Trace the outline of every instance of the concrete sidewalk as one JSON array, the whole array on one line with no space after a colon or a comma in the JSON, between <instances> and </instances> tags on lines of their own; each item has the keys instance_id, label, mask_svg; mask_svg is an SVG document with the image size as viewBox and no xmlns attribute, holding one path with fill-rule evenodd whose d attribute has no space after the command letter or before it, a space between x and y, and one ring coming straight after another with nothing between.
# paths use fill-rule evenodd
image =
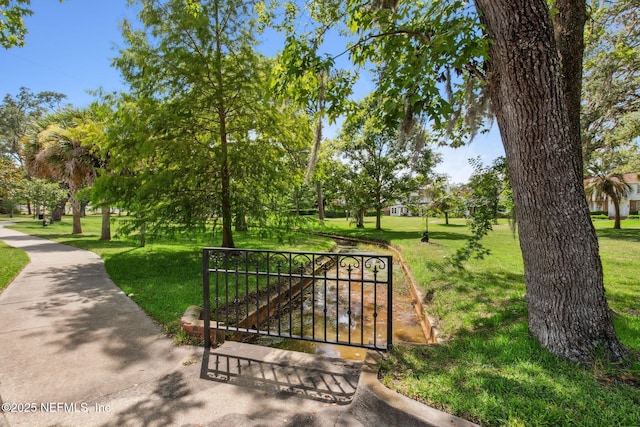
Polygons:
<instances>
[{"instance_id":1,"label":"concrete sidewalk","mask_svg":"<svg viewBox=\"0 0 640 427\"><path fill-rule=\"evenodd\" d=\"M388 392L375 380L375 372L362 372L362 363L229 342L214 350L204 351L202 347L175 346L152 320L109 279L101 259L96 254L27 235L5 228L0 223L0 240L26 251L32 261L0 295L0 398L3 410L0 414L0 426L181 426L185 425L224 426L283 426L437 425L471 425L465 421L392 394L379 396ZM395 398L400 402L399 416L389 405Z\"/></svg>"}]
</instances>

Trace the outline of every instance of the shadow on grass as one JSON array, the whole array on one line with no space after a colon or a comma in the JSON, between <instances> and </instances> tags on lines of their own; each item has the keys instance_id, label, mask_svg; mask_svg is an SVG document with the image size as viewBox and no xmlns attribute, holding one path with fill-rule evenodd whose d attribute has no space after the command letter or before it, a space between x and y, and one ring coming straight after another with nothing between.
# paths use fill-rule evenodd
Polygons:
<instances>
[{"instance_id":1,"label":"shadow on grass","mask_svg":"<svg viewBox=\"0 0 640 427\"><path fill-rule=\"evenodd\" d=\"M437 224L438 226L448 228L466 228L469 227L465 224Z\"/></svg>"},{"instance_id":2,"label":"shadow on grass","mask_svg":"<svg viewBox=\"0 0 640 427\"><path fill-rule=\"evenodd\" d=\"M447 336L465 336L481 330L493 330L506 324L510 324L526 319L526 302L523 298L525 291L523 274L504 270L476 271L459 268L445 262L431 262L428 267L434 275L425 287L425 299L426 311L443 321L442 328L442 333Z\"/></svg>"},{"instance_id":3,"label":"shadow on grass","mask_svg":"<svg viewBox=\"0 0 640 427\"><path fill-rule=\"evenodd\" d=\"M608 238L616 240L623 240L635 242L640 242L640 229L611 229L597 229L597 233L598 237L603 238Z\"/></svg>"},{"instance_id":4,"label":"shadow on grass","mask_svg":"<svg viewBox=\"0 0 640 427\"><path fill-rule=\"evenodd\" d=\"M136 245L135 241L128 239L113 239L108 241L99 239L99 235L89 233L75 234L71 234L71 229L68 227L61 227L56 224L45 228L31 222L23 222L18 226L9 228L15 229L20 232L26 233L29 236L33 236L57 242L65 245L97 252L101 249L131 247ZM26 235L23 239L29 239Z\"/></svg>"},{"instance_id":5,"label":"shadow on grass","mask_svg":"<svg viewBox=\"0 0 640 427\"><path fill-rule=\"evenodd\" d=\"M483 295L487 296L491 299L498 295L493 295L486 293L499 291L500 296L517 292L524 293L524 275L521 273L516 273L504 270L480 271L472 271L463 267L459 268L450 262L444 261L426 261L425 265L433 273L432 282L444 283L443 287L456 287L459 291L466 292L472 289Z\"/></svg>"},{"instance_id":6,"label":"shadow on grass","mask_svg":"<svg viewBox=\"0 0 640 427\"><path fill-rule=\"evenodd\" d=\"M109 265L121 271L126 270L135 275L162 274L169 272L182 271L186 270L190 271L194 271L196 275L200 275L202 264L202 255L199 250L187 251L180 247L176 250L154 248L131 248L130 250L119 252L108 257L107 265L109 271Z\"/></svg>"},{"instance_id":7,"label":"shadow on grass","mask_svg":"<svg viewBox=\"0 0 640 427\"><path fill-rule=\"evenodd\" d=\"M611 307L616 309L636 316L640 316L640 307L637 302L640 301L640 290L637 282L635 282L630 278L625 286L613 286L606 289L606 297Z\"/></svg>"},{"instance_id":8,"label":"shadow on grass","mask_svg":"<svg viewBox=\"0 0 640 427\"><path fill-rule=\"evenodd\" d=\"M468 236L464 234L457 232L448 232L434 231L430 231L429 234L430 241L434 241L443 240L452 241L467 240Z\"/></svg>"},{"instance_id":9,"label":"shadow on grass","mask_svg":"<svg viewBox=\"0 0 640 427\"><path fill-rule=\"evenodd\" d=\"M475 331L494 331L500 328L513 325L520 322L526 322L528 312L526 302L521 298L514 297L503 300L498 303L492 302L492 315L488 317L483 317L475 319L472 323Z\"/></svg>"},{"instance_id":10,"label":"shadow on grass","mask_svg":"<svg viewBox=\"0 0 640 427\"><path fill-rule=\"evenodd\" d=\"M402 243L401 241L413 240L420 243L422 236L422 231L401 231L381 230L377 231L372 229L351 229L347 230L341 229L339 230L327 230L330 234L341 235L348 237L357 238L370 240L387 244L391 242ZM452 241L466 240L469 236L457 232L429 231L429 237L431 242L440 240L443 241L447 240Z\"/></svg>"},{"instance_id":11,"label":"shadow on grass","mask_svg":"<svg viewBox=\"0 0 640 427\"><path fill-rule=\"evenodd\" d=\"M383 365L383 372L386 378L403 387L413 398L484 425L634 425L640 415L640 390L622 374L600 369L596 366L583 367L565 362L544 349L528 334L526 321L517 321L496 330L481 332L437 345L419 348L397 348Z\"/></svg>"}]
</instances>

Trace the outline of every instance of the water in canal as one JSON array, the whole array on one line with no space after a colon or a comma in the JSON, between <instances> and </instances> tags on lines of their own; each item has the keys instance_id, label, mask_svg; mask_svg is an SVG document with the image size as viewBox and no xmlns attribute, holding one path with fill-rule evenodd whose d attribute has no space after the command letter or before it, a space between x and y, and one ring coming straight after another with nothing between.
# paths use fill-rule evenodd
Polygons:
<instances>
[{"instance_id":1,"label":"water in canal","mask_svg":"<svg viewBox=\"0 0 640 427\"><path fill-rule=\"evenodd\" d=\"M290 324L294 325L293 335L327 337L342 341L348 340L355 342L375 336L378 343L386 343L387 309L386 311L387 290L379 288L374 292L374 286L363 286L359 283L351 283L341 280L328 282L326 291L323 285L310 286L305 293L301 308L299 298L282 311L280 317L272 319L269 328L274 331L286 327ZM411 302L411 297L401 268L394 259L393 274L393 341L425 343L426 339ZM367 349L331 344L287 339L268 336L252 337L255 343L279 348L348 359L363 360ZM376 316L371 315L374 304L378 307ZM351 251L356 252L351 248L342 248L341 253ZM383 252L376 247L375 253L380 254ZM363 269L365 275L373 273ZM324 310L326 306L327 310L325 322ZM346 306L351 308L347 314Z\"/></svg>"}]
</instances>

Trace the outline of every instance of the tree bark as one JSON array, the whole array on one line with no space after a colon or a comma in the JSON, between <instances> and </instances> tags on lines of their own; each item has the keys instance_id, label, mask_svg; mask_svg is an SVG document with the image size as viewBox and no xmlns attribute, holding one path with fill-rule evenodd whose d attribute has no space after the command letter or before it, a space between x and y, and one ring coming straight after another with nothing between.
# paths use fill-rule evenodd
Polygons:
<instances>
[{"instance_id":1,"label":"tree bark","mask_svg":"<svg viewBox=\"0 0 640 427\"><path fill-rule=\"evenodd\" d=\"M233 239L232 228L232 215L231 192L228 147L227 123L226 108L223 92L225 87L222 71L219 64L216 70L216 96L218 120L221 149L221 200L222 222L222 247L229 248L235 248ZM219 4L215 3L215 16L216 36L215 40L216 46L216 63L220 64L222 60L223 56L221 40L222 34L220 20L220 15Z\"/></svg>"},{"instance_id":2,"label":"tree bark","mask_svg":"<svg viewBox=\"0 0 640 427\"><path fill-rule=\"evenodd\" d=\"M244 232L248 231L248 227L245 213L242 211L238 211L236 214L235 228L237 232Z\"/></svg>"},{"instance_id":3,"label":"tree bark","mask_svg":"<svg viewBox=\"0 0 640 427\"><path fill-rule=\"evenodd\" d=\"M226 124L225 120L221 120L221 128L220 132L221 136L222 152L222 161L221 185L222 189L221 198L222 222L223 229L222 232L222 247L229 248L233 248L235 247L233 239L232 228L232 209L231 202L230 179L228 153L228 144L226 130Z\"/></svg>"},{"instance_id":4,"label":"tree bark","mask_svg":"<svg viewBox=\"0 0 640 427\"><path fill-rule=\"evenodd\" d=\"M111 240L110 225L110 218L111 210L108 205L102 205L102 214L101 235L100 240L109 241Z\"/></svg>"},{"instance_id":5,"label":"tree bark","mask_svg":"<svg viewBox=\"0 0 640 427\"><path fill-rule=\"evenodd\" d=\"M584 26L587 19L586 1L568 0L555 0L554 4L556 12L553 16L554 35L558 53L562 66L562 80L567 104L570 133L577 135L581 135L580 117L581 113L582 87L584 44ZM575 155L582 159L583 154L581 145L574 147ZM583 160L578 165L582 177L583 174Z\"/></svg>"},{"instance_id":6,"label":"tree bark","mask_svg":"<svg viewBox=\"0 0 640 427\"><path fill-rule=\"evenodd\" d=\"M554 37L554 30L546 0L475 0L487 36L491 40L486 72L489 93L504 145L518 219L520 245L523 253L530 331L542 345L553 353L572 361L583 361L591 358L595 350L602 349L610 360L622 360L627 353L617 339L605 296L602 267L598 251L598 241L592 224L582 183L579 127L572 126L562 75L562 67ZM584 0L567 1L567 5L579 6ZM583 26L571 29L582 34Z\"/></svg>"},{"instance_id":7,"label":"tree bark","mask_svg":"<svg viewBox=\"0 0 640 427\"><path fill-rule=\"evenodd\" d=\"M319 182L316 183L317 197L318 208L319 222L323 222L325 218L324 204L324 200L322 188L322 184Z\"/></svg>"},{"instance_id":8,"label":"tree bark","mask_svg":"<svg viewBox=\"0 0 640 427\"><path fill-rule=\"evenodd\" d=\"M56 207L52 213L52 217L54 221L61 221L64 213L66 202L67 201L63 201L57 206Z\"/></svg>"},{"instance_id":9,"label":"tree bark","mask_svg":"<svg viewBox=\"0 0 640 427\"><path fill-rule=\"evenodd\" d=\"M139 245L141 247L145 247L146 245L146 223L144 222L142 222L140 226Z\"/></svg>"},{"instance_id":10,"label":"tree bark","mask_svg":"<svg viewBox=\"0 0 640 427\"><path fill-rule=\"evenodd\" d=\"M356 227L359 228L364 228L364 219L366 211L366 209L358 209L356 212Z\"/></svg>"},{"instance_id":11,"label":"tree bark","mask_svg":"<svg viewBox=\"0 0 640 427\"><path fill-rule=\"evenodd\" d=\"M616 194L610 195L610 198L611 196L614 207L614 211L615 215L614 220L614 229L621 229L621 225L620 206L620 201Z\"/></svg>"},{"instance_id":12,"label":"tree bark","mask_svg":"<svg viewBox=\"0 0 640 427\"><path fill-rule=\"evenodd\" d=\"M72 234L82 234L81 217L81 209L80 202L73 195L70 199L72 206L72 213L73 221Z\"/></svg>"}]
</instances>

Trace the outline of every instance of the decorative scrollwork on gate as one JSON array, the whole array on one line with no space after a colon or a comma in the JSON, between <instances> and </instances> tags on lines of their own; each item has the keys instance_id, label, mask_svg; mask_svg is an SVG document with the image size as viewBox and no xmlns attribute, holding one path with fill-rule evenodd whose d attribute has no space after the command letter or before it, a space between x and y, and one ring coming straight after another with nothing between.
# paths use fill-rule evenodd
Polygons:
<instances>
[{"instance_id":1,"label":"decorative scrollwork on gate","mask_svg":"<svg viewBox=\"0 0 640 427\"><path fill-rule=\"evenodd\" d=\"M373 254L337 253L318 253L212 248L206 248L204 252L203 281L203 294L205 298L205 329L210 328L212 312L217 326L224 325L225 330L335 344L356 346L384 350L391 345L391 284L392 271L391 257ZM386 345L380 338L378 322L386 307L387 314ZM374 319L371 336L364 324L366 319ZM211 301L215 301L215 307L211 307Z\"/></svg>"}]
</instances>

